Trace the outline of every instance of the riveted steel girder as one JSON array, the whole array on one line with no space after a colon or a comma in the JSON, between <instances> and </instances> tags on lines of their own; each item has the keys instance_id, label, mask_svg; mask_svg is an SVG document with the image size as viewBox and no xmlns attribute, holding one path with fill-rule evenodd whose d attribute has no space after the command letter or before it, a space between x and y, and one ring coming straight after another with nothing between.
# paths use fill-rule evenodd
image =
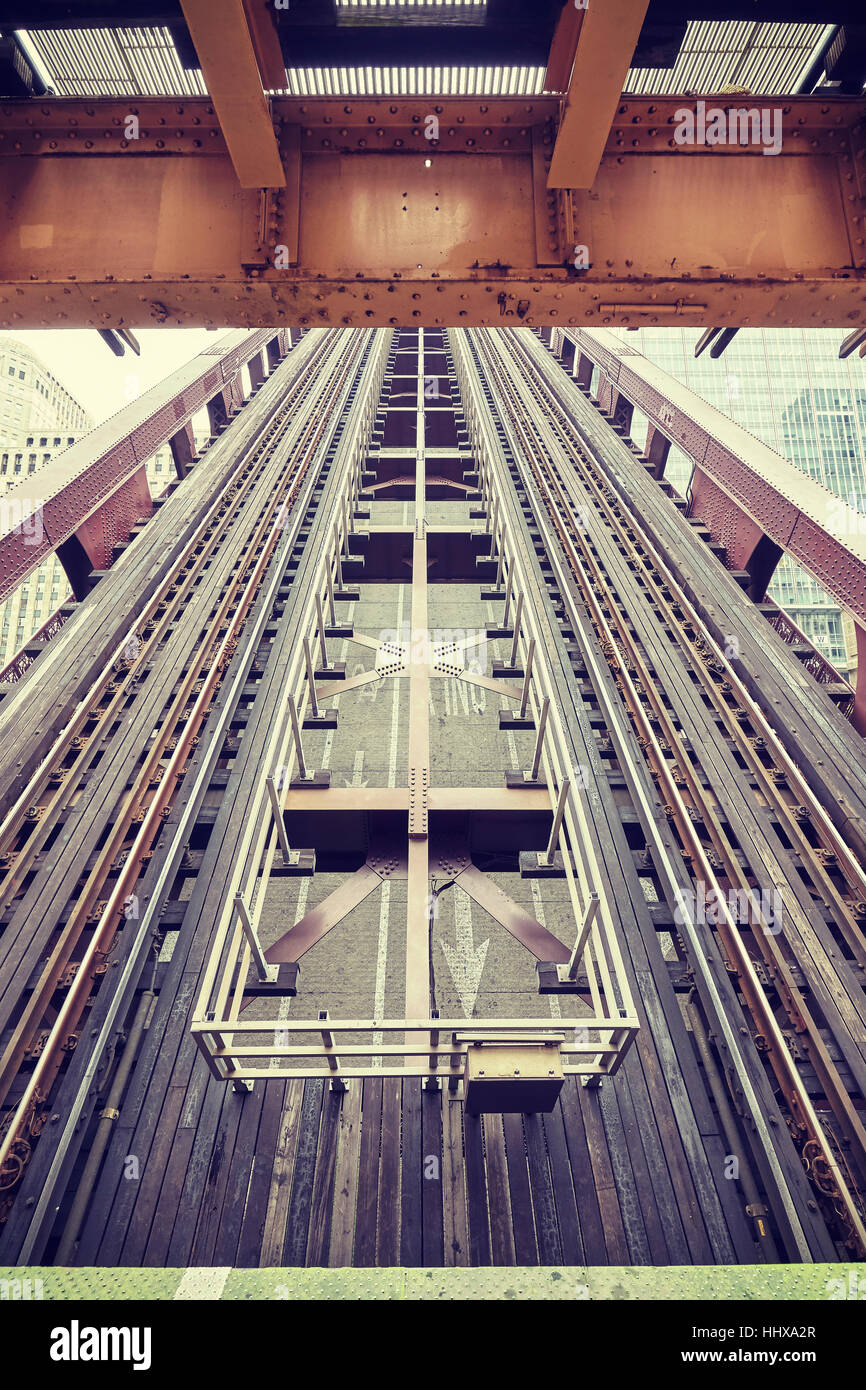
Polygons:
<instances>
[{"instance_id":1,"label":"riveted steel girder","mask_svg":"<svg viewBox=\"0 0 866 1390\"><path fill-rule=\"evenodd\" d=\"M295 324L400 325L616 324L817 325L860 321L866 302L866 103L853 99L780 98L782 149L768 157L761 146L676 144L677 112L695 104L689 98L627 97L621 99L591 191L546 188L561 108L556 98L275 99L272 112L287 183L285 189L240 189L212 104L208 100L115 102L71 100L0 104L0 192L7 215L0 234L0 327ZM731 108L745 98L718 97Z\"/></svg>"}]
</instances>

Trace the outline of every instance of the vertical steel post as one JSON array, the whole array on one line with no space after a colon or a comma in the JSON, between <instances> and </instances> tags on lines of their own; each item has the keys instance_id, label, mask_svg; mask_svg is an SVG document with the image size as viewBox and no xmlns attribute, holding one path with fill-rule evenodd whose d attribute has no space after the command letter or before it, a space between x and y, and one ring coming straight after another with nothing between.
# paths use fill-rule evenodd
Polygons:
<instances>
[{"instance_id":1,"label":"vertical steel post","mask_svg":"<svg viewBox=\"0 0 866 1390\"><path fill-rule=\"evenodd\" d=\"M311 653L309 637L305 636L303 640L306 667L312 713L314 717L318 717L319 713L318 701L316 691L314 666ZM320 608L321 615L321 604L319 604Z\"/></svg>"},{"instance_id":2,"label":"vertical steel post","mask_svg":"<svg viewBox=\"0 0 866 1390\"><path fill-rule=\"evenodd\" d=\"M555 853L555 849L563 819L566 798L569 788L569 781L566 777L562 783L559 794L551 832L544 858L544 862L549 865L553 863Z\"/></svg>"}]
</instances>

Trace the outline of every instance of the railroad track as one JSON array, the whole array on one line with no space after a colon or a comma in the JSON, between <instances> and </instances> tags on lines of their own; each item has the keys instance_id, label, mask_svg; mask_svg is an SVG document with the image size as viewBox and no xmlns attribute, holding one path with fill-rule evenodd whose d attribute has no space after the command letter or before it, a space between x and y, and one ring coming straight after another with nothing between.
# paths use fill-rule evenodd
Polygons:
<instances>
[{"instance_id":1,"label":"railroad track","mask_svg":"<svg viewBox=\"0 0 866 1390\"><path fill-rule=\"evenodd\" d=\"M785 1099L790 1132L815 1189L835 1211L842 1237L860 1255L866 1247L862 1197L866 1160L862 1107L866 1089L866 1010L862 984L865 877L855 854L805 780L660 555L622 505L609 479L540 373L522 336L468 334L487 383L495 387L502 438L519 464L518 486L535 489L568 573L558 587L566 624L575 620L575 603L589 612L609 670L690 871L696 901L712 902L717 910L716 934L750 1015L752 1035L771 1069L775 1088ZM738 756L753 804L734 818L734 801L743 800L740 788L719 797L726 771L714 741L703 746L686 732L699 727L694 693ZM784 928L768 919L762 889L782 893ZM823 1094L813 1099L798 1067L798 1056L809 1059ZM783 836L775 847L761 832L769 808ZM745 921L728 907L732 899L748 905ZM695 968L686 949L680 932L678 951ZM710 1030L718 1034L721 1020L710 1017ZM612 545L622 562L614 573Z\"/></svg>"},{"instance_id":2,"label":"railroad track","mask_svg":"<svg viewBox=\"0 0 866 1390\"><path fill-rule=\"evenodd\" d=\"M63 1064L75 1047L100 985L117 931L136 904L135 888L154 850L233 653L308 470L321 457L329 403L342 390L364 349L361 338L351 354L336 352L337 335L329 332L314 344L284 393L277 382L252 409L266 428L256 436L236 476L208 509L182 552L173 559L133 633L124 634L113 663L86 694L69 726L55 739L0 827L6 871L0 889L7 922L0 943L0 1101L4 1108L0 1149L0 1193L14 1191L47 1117L46 1107ZM60 896L56 892L57 853L70 861ZM82 837L82 827L100 782L103 799ZM119 774L113 786L104 786L115 766Z\"/></svg>"},{"instance_id":3,"label":"railroad track","mask_svg":"<svg viewBox=\"0 0 866 1390\"><path fill-rule=\"evenodd\" d=\"M505 514L528 559L534 545L552 603L546 633L571 645L572 670L607 774L623 780L645 834L638 872L654 908L670 906L666 956L695 982L679 1004L725 1129L729 1152L752 1155L741 1185L757 1241L772 1261L776 1249L763 1214L768 1203L787 1258L827 1258L829 1225L840 1249L863 1253L864 1131L863 875L855 846L805 779L648 533L638 525L586 435L541 369L538 344L522 335L469 332L451 342L495 544L505 545ZM97 1092L105 1089L120 1025L146 974L148 930L160 945L163 908L169 932L183 923L183 886L207 863L194 894L208 892L208 912L220 913L212 852L189 851L190 831L212 785L216 806L235 753L243 749L247 717L264 738L258 682L271 672L267 635L285 603L295 564L301 585L332 519L313 514L311 480L327 473L324 421L364 355L364 334L350 353L332 351L323 334L284 400L260 399L262 437L252 442L226 492L203 513L181 555L172 551L160 584L137 623L134 652L119 631L111 671L102 673L6 813L0 836L10 855L0 889L7 922L0 949L11 964L35 921L39 970L23 951L13 969L0 964L0 1086L7 1102L3 1176L11 1198L50 1109L61 1119L50 1164L43 1144L26 1182L33 1213L18 1205L6 1233L26 1257L44 1250ZM134 720L147 735L84 838L92 787L129 740ZM64 838L79 845L55 915L40 916ZM115 961L125 903L140 890L149 904L131 946ZM709 926L690 907L701 891L748 904L746 918L726 906ZM778 888L784 898L784 930L772 931L762 892ZM288 679L301 657L284 638L280 656ZM561 676L573 713L579 706L563 655ZM284 547L278 548L291 498L299 499ZM88 1029L97 1040L78 1050L63 1045ZM195 600L207 584L207 613ZM104 965L123 965L113 981Z\"/></svg>"}]
</instances>

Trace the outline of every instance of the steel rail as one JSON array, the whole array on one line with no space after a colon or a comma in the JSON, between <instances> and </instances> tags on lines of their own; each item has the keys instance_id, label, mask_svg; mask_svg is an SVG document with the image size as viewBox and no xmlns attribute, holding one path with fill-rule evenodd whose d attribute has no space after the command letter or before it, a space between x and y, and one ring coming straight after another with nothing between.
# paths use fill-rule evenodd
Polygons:
<instances>
[{"instance_id":1,"label":"steel rail","mask_svg":"<svg viewBox=\"0 0 866 1390\"><path fill-rule=\"evenodd\" d=\"M778 736L764 711L751 695L729 658L718 644L676 577L665 557L658 552L650 537L642 534L641 543L653 565L664 578L664 582L677 596L677 603L699 631L707 649L722 669L720 676L729 683L739 705L749 716L751 722L760 727L761 735L771 747L773 759L782 768L803 804L807 804L823 846L837 858L842 872L858 902L866 904L866 869L829 816L820 799L806 781L797 765ZM581 440L578 428L563 409L548 372L556 369L554 363L536 355L533 344L516 344L514 350L536 375L536 381L545 387L549 408L566 422L574 443L586 463L586 444ZM605 483L612 488L616 486L615 478L606 478ZM768 794L773 794L775 787L767 786ZM748 756L744 745L740 750Z\"/></svg>"},{"instance_id":2,"label":"steel rail","mask_svg":"<svg viewBox=\"0 0 866 1390\"><path fill-rule=\"evenodd\" d=\"M863 1096L866 1092L866 1073L863 1066L863 1045L866 1040L866 1010L860 982L840 958L835 942L821 939L822 922L817 934L797 900L786 903L793 930L786 934L785 943L808 981L829 1026L838 1018L833 1031ZM850 1139L862 1154L866 1148L866 1132L832 1061L821 1033L793 979L777 938L755 911L763 930L757 936L758 945L795 1027L809 1034L813 1061L833 1107ZM663 702L659 700L655 683L637 652L633 659L641 672L643 686L689 786L694 805L699 806L715 849L725 863L729 880L737 883L749 901L753 890L740 867L734 850L704 792L697 784L692 765ZM631 565L642 559L638 539L615 507L610 506L587 467L583 483L593 489L610 528L623 541L622 550ZM581 526L577 536L598 585L606 585ZM664 603L673 635L679 630L676 614ZM615 605L612 611L626 643L631 643ZM574 474L565 473L565 487L574 492ZM562 500L562 477L550 456ZM797 844L803 833L794 833L792 843ZM857 1018L843 1017L853 1009Z\"/></svg>"},{"instance_id":3,"label":"steel rail","mask_svg":"<svg viewBox=\"0 0 866 1390\"><path fill-rule=\"evenodd\" d=\"M18 1258L24 1263L43 1247L47 1228L56 1210L55 1195L62 1180L67 1153L74 1142L102 1058L121 1019L135 981L140 972L149 940L158 929L158 918L181 861L197 811L219 757L240 696L248 679L247 662L241 662L230 676L224 702L207 734L188 798L169 841L161 850L159 871L125 958L98 1036L89 1049L87 1067L79 1083L62 1131L56 1138L54 1157L36 1203ZM283 547L274 554L271 570L246 629L248 650L254 653L272 616L273 605L284 579L286 563L295 544L319 471L311 468L300 485L301 492L284 502L285 515L280 516L274 528Z\"/></svg>"},{"instance_id":4,"label":"steel rail","mask_svg":"<svg viewBox=\"0 0 866 1390\"><path fill-rule=\"evenodd\" d=\"M792 805L776 780L776 765L767 767L758 754L757 741L747 735L740 718L756 723L765 742L771 727L761 712L654 546L641 534L640 547L644 553L634 556L659 591L652 597L669 621L670 629L716 709L737 748L760 783L768 803L775 808L808 868L813 884L832 913L834 922L859 964L866 970L866 939L861 925L866 915L866 874L850 848L846 848L841 869L852 893L861 895L849 903L832 880L820 855L838 860L839 837L824 809L795 767L795 777L784 774L787 783L794 781L810 805ZM548 392L547 403L577 451L584 481L592 488L597 506L624 537L629 532L628 545L635 546L633 527L619 511L622 503L584 449L573 426ZM826 835L823 850L816 850L804 832L801 821L811 822L814 815L822 815L831 832Z\"/></svg>"},{"instance_id":5,"label":"steel rail","mask_svg":"<svg viewBox=\"0 0 866 1390\"><path fill-rule=\"evenodd\" d=\"M62 1040L76 1011L85 1006L93 965L115 934L120 908L141 872L141 865L158 830L162 813L186 764L192 740L209 707L211 698L283 526L285 502L274 492L257 518L246 552L253 571L243 590L244 568L236 571L198 647L198 665L194 659L170 706L133 787L124 798L124 810L98 858L53 951L0 1059L0 1088L7 1088L23 1061L22 1046L57 987L56 974L75 949L102 881L112 866L142 792L147 787L179 720L185 725L149 805L144 810L141 825L51 1028L47 1046L41 1051L13 1113L6 1118L7 1130L0 1148L0 1171L9 1155L38 1093L42 1100L62 1061ZM300 441L284 468L285 485L296 490L325 427L325 414L316 414L316 403L328 394L335 378L348 376L349 365L336 356L331 378L316 374L316 395L311 395ZM191 711L185 709L205 667L209 670ZM295 424L287 419L283 430L290 434ZM267 533L279 509L282 519ZM234 610L226 628L226 619L234 603Z\"/></svg>"},{"instance_id":6,"label":"steel rail","mask_svg":"<svg viewBox=\"0 0 866 1390\"><path fill-rule=\"evenodd\" d=\"M664 785L681 839L702 870L701 877L718 895L724 919L718 928L732 959L736 959L753 1015L759 1017L771 1044L771 1061L795 1114L822 1149L828 1168L833 1173L850 1225L862 1247L866 1247L866 1235L860 1207L853 1198L784 1041L770 1005L754 971L751 958L734 921L659 742L643 712L641 699L628 671L631 662L687 778L692 796L708 825L718 825L715 814L698 779L692 775L690 762L611 590L611 585L595 560L583 529L574 525L571 499L538 460L539 448L519 425L517 387L505 377L492 349L485 358L505 402L510 399L513 425L522 434L521 445L590 609L599 632L612 649L629 702L659 779ZM813 1061L823 1080L827 1096L857 1146L866 1154L866 1133L815 1024L790 977L772 936L767 933L756 936L762 951L769 946L799 1008L799 1022L805 1023L815 1054ZM728 862L728 876L747 886L731 849L721 838L715 845ZM595 593L604 594L620 635L619 643L603 615ZM589 574L579 560L572 541L580 545ZM544 433L533 412L533 426L539 437ZM524 374L520 384L525 392L528 388ZM571 521L569 536L566 521Z\"/></svg>"},{"instance_id":7,"label":"steel rail","mask_svg":"<svg viewBox=\"0 0 866 1390\"><path fill-rule=\"evenodd\" d=\"M322 353L327 351L328 339L322 339L313 352L310 363L302 362L289 387L288 397L276 418L269 404L273 391L268 392L266 402L256 401L257 428L266 432L248 443L245 467L233 478L229 494L222 492L210 504L184 550L166 575L129 632L109 659L105 670L83 697L73 718L63 729L0 824L0 865L4 855L10 856L10 868L0 886L1 910L54 826L56 813L70 798L99 747L100 728L108 728L128 697L135 680L148 665L211 555L220 537L233 523L236 510L266 465L262 457L292 404L319 367ZM34 817L29 813L38 809L39 829L27 836L20 848L13 841ZM39 799L53 782L58 783L47 806L38 806ZM96 717L96 727L81 738L82 730ZM137 647L133 660L125 655L134 639ZM80 749L72 746L81 737ZM303 343L296 352L303 357ZM104 704L106 692L113 698ZM174 597L168 597L176 585Z\"/></svg>"},{"instance_id":8,"label":"steel rail","mask_svg":"<svg viewBox=\"0 0 866 1390\"><path fill-rule=\"evenodd\" d=\"M620 548L630 565L642 564L648 571L655 563L655 553L644 553L643 540L625 518L589 460L584 461L582 452L578 457L582 480L611 531L617 536ZM835 988L827 975L828 968L865 1024L866 1009L860 980L843 979L838 968L829 967L829 959L837 959L836 943L820 940L817 946L814 942L814 931L801 908L794 904L789 909L816 970L823 975L828 989ZM705 670L702 650L696 643L702 640L702 628L693 629L698 634L694 640L685 635L683 616L677 613L675 599L665 596L666 576L660 570L657 574L657 592L647 593L650 600L667 619L670 633L691 663L699 679ZM586 493L575 494L576 473L572 470L557 468L552 456L550 463L562 498L567 491L574 506L586 500ZM807 851L811 848L802 828L793 816L783 817L792 842L809 865L816 863ZM823 871L813 875L813 885L818 892L825 889L827 905L847 909L847 905ZM774 796L777 792L771 770L762 765L752 751L756 776L768 801L777 805ZM859 961L866 962L866 945L858 931L852 914L847 910L847 922L854 937L855 955ZM752 746L737 724L734 741L745 757ZM597 564L580 528L579 540L592 568L597 569ZM659 720L669 725L668 711L663 708L656 713ZM652 679L648 678L648 696L654 698ZM717 819L713 816L714 834L721 835ZM689 773L690 761L685 757L684 773ZM698 624L697 614L688 620Z\"/></svg>"},{"instance_id":9,"label":"steel rail","mask_svg":"<svg viewBox=\"0 0 866 1390\"><path fill-rule=\"evenodd\" d=\"M227 498L224 490L222 497L222 508L226 513L229 524L233 525L237 515L236 505L239 497L244 494L238 492L233 481ZM273 448L275 439L279 439L280 430L284 432L290 428L285 409L281 410L278 419L279 430L267 433L265 441L258 446L255 457L257 458L263 453L266 446ZM204 555L204 562L211 562L218 550L217 543L220 539L219 528L211 535L211 547ZM189 554L202 543L202 532L200 528L186 544L183 553ZM253 484L264 476L268 465L264 464L253 476ZM140 772L137 785L146 787L147 780L144 774ZM180 598L185 601L188 594L181 594ZM237 580L229 580L236 585ZM164 584L161 592L166 592ZM166 716L162 719L164 726ZM213 515L213 507L209 512Z\"/></svg>"},{"instance_id":10,"label":"steel rail","mask_svg":"<svg viewBox=\"0 0 866 1390\"><path fill-rule=\"evenodd\" d=\"M245 573L239 570L226 592L201 643L199 664L192 663L133 789L125 799L126 813L120 816L116 832L101 851L89 879L89 890L80 895L60 937L66 960L80 937L86 913L94 899L94 881L114 861L120 836L130 824L129 812L138 798L140 788L148 784L156 762L174 729L177 715L183 713L185 728L149 808L93 935L52 1028L49 1047L42 1052L11 1122L5 1146L10 1149L40 1079L46 1091L62 1061L60 1036L81 1000L82 981L87 979L87 968L116 930L114 920L132 882L140 875L140 866L159 827L158 820L187 757L192 740L204 714L233 641L257 587L250 581L215 654L212 649ZM0 1081L4 1082L14 1059L13 1047L18 1046L32 1025L32 1015L39 1012L53 992L60 948L56 946L39 983L31 995L0 1066ZM260 515L246 551L253 559L280 501L274 495ZM186 714L183 709L205 663L210 669L193 709ZM324 428L312 412L304 433L312 436L311 449ZM268 545L259 549L259 562L264 563L269 553ZM288 472L289 481L298 470L300 463ZM0 1148L0 1168L5 1153ZM258 563L253 577L261 573Z\"/></svg>"}]
</instances>

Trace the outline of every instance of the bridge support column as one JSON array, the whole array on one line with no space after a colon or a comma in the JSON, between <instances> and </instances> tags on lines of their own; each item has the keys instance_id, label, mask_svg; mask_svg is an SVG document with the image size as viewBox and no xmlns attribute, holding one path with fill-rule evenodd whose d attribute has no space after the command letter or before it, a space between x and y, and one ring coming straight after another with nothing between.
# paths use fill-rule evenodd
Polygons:
<instances>
[{"instance_id":1,"label":"bridge support column","mask_svg":"<svg viewBox=\"0 0 866 1390\"><path fill-rule=\"evenodd\" d=\"M250 379L251 389L254 390L264 381L267 373L267 369L261 353L256 353L250 360L248 364Z\"/></svg>"},{"instance_id":2,"label":"bridge support column","mask_svg":"<svg viewBox=\"0 0 866 1390\"><path fill-rule=\"evenodd\" d=\"M643 457L647 463L652 465L652 477L657 480L662 480L671 445L667 437L651 424L648 431Z\"/></svg>"},{"instance_id":3,"label":"bridge support column","mask_svg":"<svg viewBox=\"0 0 866 1390\"><path fill-rule=\"evenodd\" d=\"M857 666L854 706L851 717L851 722L860 734L866 736L866 627L855 621L856 636Z\"/></svg>"},{"instance_id":4,"label":"bridge support column","mask_svg":"<svg viewBox=\"0 0 866 1390\"><path fill-rule=\"evenodd\" d=\"M594 364L591 358L585 354L578 351L576 361L576 367L573 374L576 381L579 387L588 391L591 385Z\"/></svg>"},{"instance_id":5,"label":"bridge support column","mask_svg":"<svg viewBox=\"0 0 866 1390\"><path fill-rule=\"evenodd\" d=\"M189 420L169 441L170 447L178 478L183 479L186 475L191 465L195 462L197 455L194 433L191 422Z\"/></svg>"},{"instance_id":6,"label":"bridge support column","mask_svg":"<svg viewBox=\"0 0 866 1390\"><path fill-rule=\"evenodd\" d=\"M102 506L85 520L75 533L57 547L56 551L77 600L83 599L92 587L91 572L108 569L112 565L114 548L127 540L134 525L152 514L153 505L144 464L127 479L119 489L106 498ZM46 515L46 528L51 535L51 517Z\"/></svg>"},{"instance_id":7,"label":"bridge support column","mask_svg":"<svg viewBox=\"0 0 866 1390\"><path fill-rule=\"evenodd\" d=\"M218 435L228 424L232 414L233 401L230 387L228 383L224 388L207 402L207 410L210 429L212 435Z\"/></svg>"}]
</instances>

